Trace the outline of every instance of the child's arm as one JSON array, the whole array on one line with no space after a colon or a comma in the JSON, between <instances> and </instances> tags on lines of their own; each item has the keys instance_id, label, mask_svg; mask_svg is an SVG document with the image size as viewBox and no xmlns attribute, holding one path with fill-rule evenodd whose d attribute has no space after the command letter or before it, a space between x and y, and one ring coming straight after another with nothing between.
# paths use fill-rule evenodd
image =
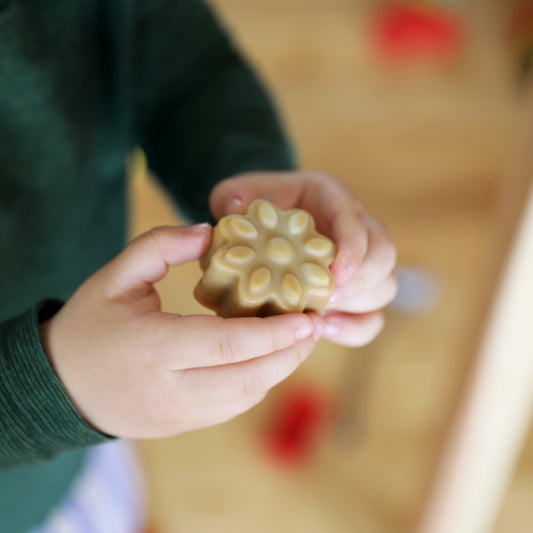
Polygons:
<instances>
[{"instance_id":1,"label":"child's arm","mask_svg":"<svg viewBox=\"0 0 533 533\"><path fill-rule=\"evenodd\" d=\"M75 409L53 369L43 347L40 329L40 322L57 311L59 302L48 301L40 303L20 315L0 323L0 471L6 468L50 459L58 453L63 451L90 446L110 440L109 436L104 435L85 423Z\"/></svg>"},{"instance_id":2,"label":"child's arm","mask_svg":"<svg viewBox=\"0 0 533 533\"><path fill-rule=\"evenodd\" d=\"M179 2L156 1L152 2L139 1L138 51L139 55L135 81L138 116L138 141L146 151L149 165L185 211L195 220L209 220L208 195L213 186L222 179L244 171L262 169L276 170L293 168L295 164L293 154L268 95L243 58L235 50L229 37L203 2L199 0L183 0Z\"/></svg>"},{"instance_id":3,"label":"child's arm","mask_svg":"<svg viewBox=\"0 0 533 533\"><path fill-rule=\"evenodd\" d=\"M321 318L302 314L292 314L266 318L223 319L215 316L182 316L163 313L153 284L163 277L170 266L199 258L209 244L211 231L207 225L186 228L172 227L155 229L132 242L122 253L86 281L66 304L41 326L44 351L38 339L27 355L12 344L14 339L22 340L36 326L35 322L24 331L8 328L6 337L0 336L0 365L4 365L0 387L0 468L47 458L65 450L106 440L106 435L137 438L168 436L225 421L243 412L262 400L270 388L284 379L309 355L322 331ZM27 376L41 376L33 387ZM61 427L61 419L72 421L69 427ZM64 409L63 417L53 410Z\"/></svg>"}]
</instances>

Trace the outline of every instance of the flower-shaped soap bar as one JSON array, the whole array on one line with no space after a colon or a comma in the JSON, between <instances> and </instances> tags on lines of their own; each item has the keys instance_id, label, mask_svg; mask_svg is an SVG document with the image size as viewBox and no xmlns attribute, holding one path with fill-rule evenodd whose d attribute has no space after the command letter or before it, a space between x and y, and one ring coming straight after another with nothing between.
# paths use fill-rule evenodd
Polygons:
<instances>
[{"instance_id":1,"label":"flower-shaped soap bar","mask_svg":"<svg viewBox=\"0 0 533 533\"><path fill-rule=\"evenodd\" d=\"M204 274L195 289L195 297L201 303L224 317L251 316L266 316L289 312L315 311L320 313L325 307L334 289L334 279L328 267L333 261L335 250L334 243L316 231L314 221L308 212L298 209L281 211L265 200L256 200L249 207L246 215L230 215L222 218L215 227L211 246L200 261Z\"/></svg>"}]
</instances>

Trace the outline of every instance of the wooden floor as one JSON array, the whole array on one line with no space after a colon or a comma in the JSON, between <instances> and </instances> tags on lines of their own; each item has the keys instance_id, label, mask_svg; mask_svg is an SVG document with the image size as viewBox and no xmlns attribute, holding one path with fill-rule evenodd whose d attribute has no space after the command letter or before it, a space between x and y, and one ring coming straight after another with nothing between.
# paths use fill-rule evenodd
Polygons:
<instances>
[{"instance_id":1,"label":"wooden floor","mask_svg":"<svg viewBox=\"0 0 533 533\"><path fill-rule=\"evenodd\" d=\"M482 309L486 271L493 249L497 207L504 169L513 156L520 106L508 51L502 41L501 11L467 7L462 12L469 35L464 55L445 65L427 65L391 70L375 60L366 29L373 3L344 0L216 0L220 12L272 90L299 149L303 167L330 172L351 185L371 212L388 224L398 245L400 263L407 268L423 269L438 286L442 297L428 312L406 314L390 310L388 325L377 342L364 349L345 349L323 341L302 367L254 410L225 425L168 439L140 442L150 490L150 512L156 531L163 533L355 533L410 533L429 485L442 442L443 433L472 354L472 341ZM303 383L312 383L327 397L336 399L348 370L355 383L342 408L354 410L363 427L360 435L342 438L333 426L325 433L311 461L303 467L291 470L279 468L263 450L264 433L283 393ZM533 454L531 445L524 453L494 533L527 532L533 519L530 503L533 492ZM155 183L137 174L133 180L132 234L177 219ZM176 268L160 286L165 309L185 313L201 311L191 294L200 272L196 265ZM363 399L358 392L362 386L368 391Z\"/></svg>"}]
</instances>

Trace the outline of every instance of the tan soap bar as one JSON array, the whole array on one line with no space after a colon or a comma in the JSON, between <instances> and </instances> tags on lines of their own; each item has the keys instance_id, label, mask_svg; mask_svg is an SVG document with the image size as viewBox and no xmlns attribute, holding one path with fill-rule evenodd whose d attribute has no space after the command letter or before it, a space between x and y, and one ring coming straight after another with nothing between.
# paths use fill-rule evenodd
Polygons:
<instances>
[{"instance_id":1,"label":"tan soap bar","mask_svg":"<svg viewBox=\"0 0 533 533\"><path fill-rule=\"evenodd\" d=\"M224 216L214 228L212 244L200 261L204 274L195 289L195 297L202 304L223 317L254 316L261 317L290 312L314 311L319 313L323 311L335 287L333 277L329 269L335 254L335 247L332 241L316 232L314 221L309 213L300 209L282 211L266 200L256 200L249 207L246 214Z\"/></svg>"}]
</instances>

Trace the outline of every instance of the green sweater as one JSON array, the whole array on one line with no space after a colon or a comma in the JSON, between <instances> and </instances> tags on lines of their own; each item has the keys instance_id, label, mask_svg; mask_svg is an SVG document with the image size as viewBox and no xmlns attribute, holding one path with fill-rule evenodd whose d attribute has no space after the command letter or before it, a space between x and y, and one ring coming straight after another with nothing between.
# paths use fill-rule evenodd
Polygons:
<instances>
[{"instance_id":1,"label":"green sweater","mask_svg":"<svg viewBox=\"0 0 533 533\"><path fill-rule=\"evenodd\" d=\"M0 295L0 470L0 530L12 533L22 532L38 523L66 492L83 459L83 448L109 439L82 421L52 370L39 338L39 321L54 313L84 279L119 252L125 240L125 161L134 146L141 145L146 152L150 168L192 220L208 220L208 193L217 181L243 171L255 169L281 169L293 167L292 157L275 114L266 95L208 9L198 0L81 0L61 3L48 0L0 0Z\"/></svg>"}]
</instances>

